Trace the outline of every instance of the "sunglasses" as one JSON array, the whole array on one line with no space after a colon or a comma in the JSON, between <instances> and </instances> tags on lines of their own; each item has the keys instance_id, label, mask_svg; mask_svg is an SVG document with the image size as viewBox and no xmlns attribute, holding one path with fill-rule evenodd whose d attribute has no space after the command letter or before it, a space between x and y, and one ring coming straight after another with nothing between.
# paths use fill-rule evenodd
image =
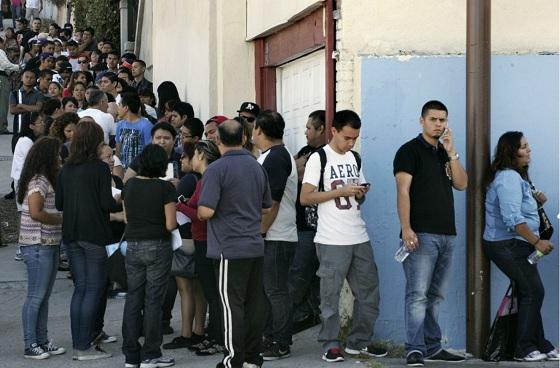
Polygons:
<instances>
[{"instance_id":1,"label":"sunglasses","mask_svg":"<svg viewBox=\"0 0 560 368\"><path fill-rule=\"evenodd\" d=\"M241 115L238 116L246 120L247 122L252 123L257 119L254 117L249 117Z\"/></svg>"},{"instance_id":2,"label":"sunglasses","mask_svg":"<svg viewBox=\"0 0 560 368\"><path fill-rule=\"evenodd\" d=\"M78 64L86 64L89 62L86 60L78 60Z\"/></svg>"}]
</instances>

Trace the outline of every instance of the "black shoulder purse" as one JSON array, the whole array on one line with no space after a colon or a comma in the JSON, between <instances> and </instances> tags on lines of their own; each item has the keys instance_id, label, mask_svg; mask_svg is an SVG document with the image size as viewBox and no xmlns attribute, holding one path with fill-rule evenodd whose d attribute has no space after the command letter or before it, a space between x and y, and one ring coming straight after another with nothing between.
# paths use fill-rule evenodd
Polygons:
<instances>
[{"instance_id":1,"label":"black shoulder purse","mask_svg":"<svg viewBox=\"0 0 560 368\"><path fill-rule=\"evenodd\" d=\"M539 229L539 234L540 238L546 240L550 240L553 234L554 229L545 211L544 210L543 205L535 198L538 205L538 213L540 222ZM530 180L529 182L534 197L537 192L533 183Z\"/></svg>"}]
</instances>

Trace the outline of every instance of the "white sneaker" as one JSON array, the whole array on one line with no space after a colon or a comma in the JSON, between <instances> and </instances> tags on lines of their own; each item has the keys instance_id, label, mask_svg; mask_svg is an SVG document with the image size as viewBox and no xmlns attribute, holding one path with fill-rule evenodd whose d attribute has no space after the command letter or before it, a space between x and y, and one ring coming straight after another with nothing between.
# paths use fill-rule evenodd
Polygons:
<instances>
[{"instance_id":1,"label":"white sneaker","mask_svg":"<svg viewBox=\"0 0 560 368\"><path fill-rule=\"evenodd\" d=\"M531 352L524 357L522 358L515 358L515 360L520 361L534 362L538 361L542 361L546 359L547 359L547 355L540 352L541 351L536 350L532 352Z\"/></svg>"},{"instance_id":2,"label":"white sneaker","mask_svg":"<svg viewBox=\"0 0 560 368\"><path fill-rule=\"evenodd\" d=\"M554 349L546 354L546 360L553 361L559 361L560 359L560 354L558 350L559 349Z\"/></svg>"}]
</instances>

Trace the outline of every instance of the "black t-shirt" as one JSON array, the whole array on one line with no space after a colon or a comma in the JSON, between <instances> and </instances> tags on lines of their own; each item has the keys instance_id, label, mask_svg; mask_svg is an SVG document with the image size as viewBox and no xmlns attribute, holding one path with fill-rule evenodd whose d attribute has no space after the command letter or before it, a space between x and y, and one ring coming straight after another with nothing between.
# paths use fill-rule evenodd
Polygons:
<instances>
[{"instance_id":1,"label":"black t-shirt","mask_svg":"<svg viewBox=\"0 0 560 368\"><path fill-rule=\"evenodd\" d=\"M127 240L140 239L161 239L170 240L170 233L166 228L164 205L176 202L176 192L174 186L170 182L158 179L146 179L135 177L127 181L121 194L126 212L127 224L125 232L125 236Z\"/></svg>"},{"instance_id":2,"label":"black t-shirt","mask_svg":"<svg viewBox=\"0 0 560 368\"><path fill-rule=\"evenodd\" d=\"M436 148L425 141L421 134L420 135L401 146L395 156L393 164L394 168L394 174L401 172L409 173L412 177L410 192L410 220L411 226L414 232L450 235L456 235L451 174L449 164L449 159L447 153L441 144Z\"/></svg>"},{"instance_id":3,"label":"black t-shirt","mask_svg":"<svg viewBox=\"0 0 560 368\"><path fill-rule=\"evenodd\" d=\"M298 187L296 205L296 223L298 231L315 231L315 229L308 224L306 220L305 211L306 206L302 206L300 203L300 197L302 182L298 180ZM309 145L305 145L296 155L296 159L300 158L314 152L320 148L324 146L324 145L317 147L313 147Z\"/></svg>"},{"instance_id":4,"label":"black t-shirt","mask_svg":"<svg viewBox=\"0 0 560 368\"><path fill-rule=\"evenodd\" d=\"M115 203L111 193L111 177L110 170L107 164L99 160L95 160L78 164L65 164L60 171L56 185L56 194L55 198L56 208L64 213L63 220L63 242L67 244L78 241L86 241L103 247L111 242L111 231L109 223L109 212Z\"/></svg>"}]
</instances>

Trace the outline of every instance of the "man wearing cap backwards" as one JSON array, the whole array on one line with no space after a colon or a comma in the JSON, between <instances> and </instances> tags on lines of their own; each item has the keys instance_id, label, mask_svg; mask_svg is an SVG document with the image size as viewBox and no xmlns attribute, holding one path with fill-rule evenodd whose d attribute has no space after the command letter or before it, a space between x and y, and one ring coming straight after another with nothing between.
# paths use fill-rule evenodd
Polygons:
<instances>
[{"instance_id":1,"label":"man wearing cap backwards","mask_svg":"<svg viewBox=\"0 0 560 368\"><path fill-rule=\"evenodd\" d=\"M8 75L12 73L20 70L20 66L17 64L12 64L8 59L4 49L5 46L4 39L0 37L0 134L9 134L8 127L7 117L9 96L10 94L10 84L8 79Z\"/></svg>"},{"instance_id":2,"label":"man wearing cap backwards","mask_svg":"<svg viewBox=\"0 0 560 368\"><path fill-rule=\"evenodd\" d=\"M217 141L216 140L218 128L219 125L228 119L226 116L220 115L216 115L218 116L214 116L207 121L205 125L204 134L207 140Z\"/></svg>"},{"instance_id":3,"label":"man wearing cap backwards","mask_svg":"<svg viewBox=\"0 0 560 368\"><path fill-rule=\"evenodd\" d=\"M239 116L245 118L245 120L249 122L253 127L255 120L260 113L260 106L253 102L243 102L239 110L236 111L239 113Z\"/></svg>"},{"instance_id":4,"label":"man wearing cap backwards","mask_svg":"<svg viewBox=\"0 0 560 368\"><path fill-rule=\"evenodd\" d=\"M39 13L42 11L43 7L43 0L25 0L24 3L26 12L25 13L25 18L31 21L31 20L39 17Z\"/></svg>"}]
</instances>

